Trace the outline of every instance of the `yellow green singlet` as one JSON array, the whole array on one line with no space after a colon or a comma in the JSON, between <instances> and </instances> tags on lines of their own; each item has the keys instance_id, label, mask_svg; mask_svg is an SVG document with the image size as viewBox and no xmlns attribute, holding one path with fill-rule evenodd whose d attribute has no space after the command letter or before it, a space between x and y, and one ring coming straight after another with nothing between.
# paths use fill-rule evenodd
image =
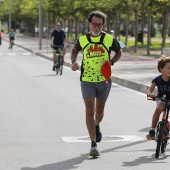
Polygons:
<instances>
[{"instance_id":1,"label":"yellow green singlet","mask_svg":"<svg viewBox=\"0 0 170 170\"><path fill-rule=\"evenodd\" d=\"M81 36L79 39L80 44L83 50L83 54L82 69L81 81L92 82L98 82L105 81L105 78L100 74L101 67L106 60L110 60L110 47L111 47L113 42L113 38L111 35L104 33L102 34L105 34L104 38L102 42L100 42L101 35L97 37L90 37L91 41L90 43L86 35Z\"/></svg>"}]
</instances>

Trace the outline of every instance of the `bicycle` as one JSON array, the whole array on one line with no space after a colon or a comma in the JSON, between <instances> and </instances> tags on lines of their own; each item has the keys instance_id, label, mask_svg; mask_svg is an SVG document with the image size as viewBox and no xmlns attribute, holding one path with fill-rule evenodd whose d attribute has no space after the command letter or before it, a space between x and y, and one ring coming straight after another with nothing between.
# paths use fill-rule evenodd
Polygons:
<instances>
[{"instance_id":1,"label":"bicycle","mask_svg":"<svg viewBox=\"0 0 170 170\"><path fill-rule=\"evenodd\" d=\"M164 96L161 98L160 98L156 96L153 98L151 98L147 96L147 100L151 100L156 101L154 100L160 99L164 104L165 102L165 107L163 111L162 112L162 120L160 121L158 121L155 132L156 132L155 135L155 139L154 139L157 143L156 147L155 158L159 158L160 152L161 150L161 153L165 153L166 147L168 144L169 137L170 125L168 120L169 116L170 104L170 100L166 100L166 95L162 95Z\"/></svg>"},{"instance_id":2,"label":"bicycle","mask_svg":"<svg viewBox=\"0 0 170 170\"><path fill-rule=\"evenodd\" d=\"M62 46L54 45L51 47L53 48L53 52L55 53L57 58L56 61L55 65L56 75L58 74L62 75L63 71L63 47Z\"/></svg>"},{"instance_id":3,"label":"bicycle","mask_svg":"<svg viewBox=\"0 0 170 170\"><path fill-rule=\"evenodd\" d=\"M14 39L16 38L10 38L10 44L9 49L11 49L11 52L14 44Z\"/></svg>"},{"instance_id":4,"label":"bicycle","mask_svg":"<svg viewBox=\"0 0 170 170\"><path fill-rule=\"evenodd\" d=\"M10 46L11 52L14 44L14 42L13 41L10 41Z\"/></svg>"}]
</instances>

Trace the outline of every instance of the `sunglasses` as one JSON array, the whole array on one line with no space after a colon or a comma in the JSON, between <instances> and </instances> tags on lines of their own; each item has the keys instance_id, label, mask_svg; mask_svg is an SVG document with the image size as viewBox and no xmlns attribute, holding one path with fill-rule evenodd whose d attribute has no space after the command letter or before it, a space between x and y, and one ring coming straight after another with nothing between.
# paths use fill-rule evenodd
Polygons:
<instances>
[{"instance_id":1,"label":"sunglasses","mask_svg":"<svg viewBox=\"0 0 170 170\"><path fill-rule=\"evenodd\" d=\"M97 23L91 23L93 27L98 27L96 26L101 27L104 25L100 23L99 24Z\"/></svg>"}]
</instances>

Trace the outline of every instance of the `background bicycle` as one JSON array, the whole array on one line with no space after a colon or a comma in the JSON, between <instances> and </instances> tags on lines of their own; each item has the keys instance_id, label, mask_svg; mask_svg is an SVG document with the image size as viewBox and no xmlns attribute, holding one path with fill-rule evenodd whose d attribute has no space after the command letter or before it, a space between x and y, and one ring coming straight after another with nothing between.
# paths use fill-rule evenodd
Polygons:
<instances>
[{"instance_id":1,"label":"background bicycle","mask_svg":"<svg viewBox=\"0 0 170 170\"><path fill-rule=\"evenodd\" d=\"M170 101L170 100L166 100L166 95L162 95L164 96L161 98L155 97L153 98L147 97L147 100L152 100L154 101L158 99L162 101L164 104L165 102L165 107L163 111L162 112L162 120L158 121L156 128L156 132L154 141L155 140L157 142L155 154L155 158L159 158L160 154L161 153L165 153L166 147L168 145L169 135L170 126L168 118L169 118Z\"/></svg>"},{"instance_id":2,"label":"background bicycle","mask_svg":"<svg viewBox=\"0 0 170 170\"><path fill-rule=\"evenodd\" d=\"M8 48L12 50L10 51L12 51L14 43L12 39L10 42L10 47Z\"/></svg>"},{"instance_id":3,"label":"background bicycle","mask_svg":"<svg viewBox=\"0 0 170 170\"><path fill-rule=\"evenodd\" d=\"M55 66L56 74L58 74L62 75L63 71L63 47L62 46L54 45L52 46L53 50L53 51L56 55L56 61Z\"/></svg>"}]
</instances>

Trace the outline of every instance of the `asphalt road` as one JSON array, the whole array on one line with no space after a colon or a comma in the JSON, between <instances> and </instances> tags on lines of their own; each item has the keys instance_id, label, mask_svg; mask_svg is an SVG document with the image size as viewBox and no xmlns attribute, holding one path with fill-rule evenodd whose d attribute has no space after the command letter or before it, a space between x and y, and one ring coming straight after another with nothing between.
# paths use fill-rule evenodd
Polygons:
<instances>
[{"instance_id":1,"label":"asphalt road","mask_svg":"<svg viewBox=\"0 0 170 170\"><path fill-rule=\"evenodd\" d=\"M84 105L80 90L79 72L72 72L69 67L64 67L64 71L62 76L56 76L52 69L52 63L14 45L13 51L9 51L6 42L3 42L3 46L0 46L0 140L0 170L71 170L75 169L82 170L109 170L114 169L121 170L128 169L133 170L168 169L170 161L170 150L168 145L166 154L157 159L154 158L154 154L156 145L155 141L148 141L144 138L148 132L151 121L152 114L156 103L146 100L146 94L141 93L115 84L113 84L106 106L105 115L101 127L103 138L102 142L98 144L101 154L100 158L94 159L89 157L90 143L85 123Z\"/></svg>"}]
</instances>

